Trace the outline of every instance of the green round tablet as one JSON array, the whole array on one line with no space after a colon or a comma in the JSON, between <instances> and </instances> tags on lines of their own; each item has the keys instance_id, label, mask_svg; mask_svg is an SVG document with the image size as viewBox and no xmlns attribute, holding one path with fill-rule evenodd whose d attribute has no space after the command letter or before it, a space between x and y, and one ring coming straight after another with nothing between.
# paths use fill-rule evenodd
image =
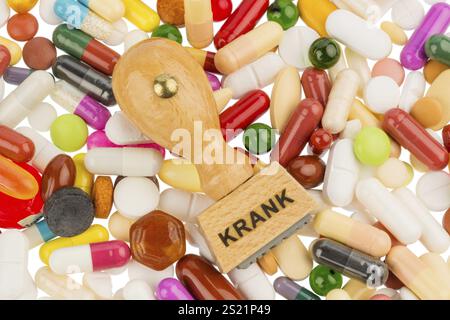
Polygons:
<instances>
[{"instance_id":1,"label":"green round tablet","mask_svg":"<svg viewBox=\"0 0 450 320\"><path fill-rule=\"evenodd\" d=\"M321 265L317 265L311 272L309 277L309 281L311 289L317 294L322 296L326 296L331 290L336 289L340 289L342 285L343 281L342 275L334 270L328 267Z\"/></svg>"},{"instance_id":2,"label":"green round tablet","mask_svg":"<svg viewBox=\"0 0 450 320\"><path fill-rule=\"evenodd\" d=\"M76 151L80 149L85 145L88 135L88 129L86 123L79 116L71 114L66 114L59 117L51 124L50 133L52 141L57 147L64 151L68 152L72 152Z\"/></svg>"},{"instance_id":3,"label":"green round tablet","mask_svg":"<svg viewBox=\"0 0 450 320\"><path fill-rule=\"evenodd\" d=\"M243 142L246 148L250 153L260 155L269 152L272 148L275 141L275 134L271 127L265 124L261 123L254 123L246 128L243 137Z\"/></svg>"},{"instance_id":4,"label":"green round tablet","mask_svg":"<svg viewBox=\"0 0 450 320\"><path fill-rule=\"evenodd\" d=\"M353 145L354 152L358 160L362 163L366 165L373 166L378 166L384 163L388 159L390 154L391 146L390 140L387 134L382 130L376 127L365 127L358 133L354 141L354 147Z\"/></svg>"},{"instance_id":5,"label":"green round tablet","mask_svg":"<svg viewBox=\"0 0 450 320\"><path fill-rule=\"evenodd\" d=\"M321 69L328 69L334 66L339 60L341 54L341 50L339 45L334 39L323 37L314 41L311 45L309 51L309 57L310 61L316 68Z\"/></svg>"},{"instance_id":6,"label":"green round tablet","mask_svg":"<svg viewBox=\"0 0 450 320\"><path fill-rule=\"evenodd\" d=\"M267 13L267 17L269 21L273 21L279 23L284 30L286 30L293 26L297 23L299 16L297 5L292 2L292 0L277 0L269 6Z\"/></svg>"},{"instance_id":7,"label":"green round tablet","mask_svg":"<svg viewBox=\"0 0 450 320\"><path fill-rule=\"evenodd\" d=\"M175 41L181 44L182 44L182 35L178 29L178 28L172 25L168 24L163 24L159 26L152 32L151 38L152 37L153 38L157 37L164 38Z\"/></svg>"}]
</instances>

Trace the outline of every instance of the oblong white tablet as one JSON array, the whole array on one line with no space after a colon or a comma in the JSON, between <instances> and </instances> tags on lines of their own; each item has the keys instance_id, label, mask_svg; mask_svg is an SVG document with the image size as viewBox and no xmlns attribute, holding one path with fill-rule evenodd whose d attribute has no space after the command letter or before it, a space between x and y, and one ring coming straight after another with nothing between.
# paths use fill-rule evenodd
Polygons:
<instances>
[{"instance_id":1,"label":"oblong white tablet","mask_svg":"<svg viewBox=\"0 0 450 320\"><path fill-rule=\"evenodd\" d=\"M114 204L117 209L122 215L131 219L136 219L145 215L151 212L158 206L159 198L159 191L156 185L151 179L144 177L126 177L117 184L114 190Z\"/></svg>"},{"instance_id":2,"label":"oblong white tablet","mask_svg":"<svg viewBox=\"0 0 450 320\"><path fill-rule=\"evenodd\" d=\"M383 114L389 110L398 106L400 95L400 90L398 85L392 78L385 76L379 76L370 79L366 85L364 92L364 99L366 104L369 109L375 113L379 114Z\"/></svg>"},{"instance_id":3,"label":"oblong white tablet","mask_svg":"<svg viewBox=\"0 0 450 320\"><path fill-rule=\"evenodd\" d=\"M28 281L27 260L28 262L28 241L26 235L17 230L5 230L0 236L0 300L7 299L14 299L20 296L26 288L26 285Z\"/></svg>"},{"instance_id":4,"label":"oblong white tablet","mask_svg":"<svg viewBox=\"0 0 450 320\"><path fill-rule=\"evenodd\" d=\"M229 88L232 90L234 99L239 99L247 93L253 90L261 88L273 83L279 71L286 66L280 56L274 53L270 52L254 62L236 71L225 77L222 81L222 88Z\"/></svg>"},{"instance_id":5,"label":"oblong white tablet","mask_svg":"<svg viewBox=\"0 0 450 320\"><path fill-rule=\"evenodd\" d=\"M369 213L379 220L397 239L404 244L410 244L415 242L420 238L422 229L420 223L412 213L410 213L406 206L384 187L378 179L374 178L370 178L359 181L356 187L356 198L365 206Z\"/></svg>"},{"instance_id":6,"label":"oblong white tablet","mask_svg":"<svg viewBox=\"0 0 450 320\"><path fill-rule=\"evenodd\" d=\"M43 102L36 106L34 110L28 115L28 122L32 128L38 131L44 132L49 131L52 124L57 117L57 112L53 106L49 103Z\"/></svg>"},{"instance_id":7,"label":"oblong white tablet","mask_svg":"<svg viewBox=\"0 0 450 320\"><path fill-rule=\"evenodd\" d=\"M431 171L423 175L418 181L416 187L416 192L417 196L421 199L427 208L432 211L442 211L447 210L450 206L450 178L449 174L443 171Z\"/></svg>"},{"instance_id":8,"label":"oblong white tablet","mask_svg":"<svg viewBox=\"0 0 450 320\"><path fill-rule=\"evenodd\" d=\"M346 10L339 9L331 13L328 17L326 23L326 29L328 34L344 44L354 51L365 57L374 60L380 60L386 57L391 53L392 47L392 42L389 36L383 31L374 27L370 27L366 21L353 13Z\"/></svg>"},{"instance_id":9,"label":"oblong white tablet","mask_svg":"<svg viewBox=\"0 0 450 320\"><path fill-rule=\"evenodd\" d=\"M332 205L342 207L348 205L352 202L356 185L358 181L358 177L360 166L354 155L353 148L353 142L349 139L343 139L336 142L331 149L329 155L325 173L323 193L326 198Z\"/></svg>"},{"instance_id":10,"label":"oblong white tablet","mask_svg":"<svg viewBox=\"0 0 450 320\"><path fill-rule=\"evenodd\" d=\"M450 237L448 234L430 213L420 200L416 196L412 191L406 188L400 188L393 191L393 193L409 210L417 218L421 225L422 229L422 234L420 240L425 247L431 252L439 253L443 253L450 247Z\"/></svg>"},{"instance_id":11,"label":"oblong white tablet","mask_svg":"<svg viewBox=\"0 0 450 320\"><path fill-rule=\"evenodd\" d=\"M124 300L156 300L156 299L152 290L150 286L144 280L140 280L136 279L137 280L132 280L126 284L126 285L122 290L122 296Z\"/></svg>"},{"instance_id":12,"label":"oblong white tablet","mask_svg":"<svg viewBox=\"0 0 450 320\"><path fill-rule=\"evenodd\" d=\"M418 71L413 71L408 74L404 83L399 102L399 107L405 111L409 113L411 109L415 102L424 96L426 85L426 81L422 72Z\"/></svg>"},{"instance_id":13,"label":"oblong white tablet","mask_svg":"<svg viewBox=\"0 0 450 320\"><path fill-rule=\"evenodd\" d=\"M278 50L280 55L286 64L295 67L300 70L302 70L312 65L309 59L309 49L311 45L315 40L319 38L318 33L314 30L308 27L304 26L297 26L291 28L284 32L284 34L279 46Z\"/></svg>"},{"instance_id":14,"label":"oblong white tablet","mask_svg":"<svg viewBox=\"0 0 450 320\"><path fill-rule=\"evenodd\" d=\"M103 299L108 299L108 300L113 298L112 287L112 280L111 275L105 272L92 272L90 273L85 273L83 277L83 285L91 290L95 293L98 298Z\"/></svg>"}]
</instances>

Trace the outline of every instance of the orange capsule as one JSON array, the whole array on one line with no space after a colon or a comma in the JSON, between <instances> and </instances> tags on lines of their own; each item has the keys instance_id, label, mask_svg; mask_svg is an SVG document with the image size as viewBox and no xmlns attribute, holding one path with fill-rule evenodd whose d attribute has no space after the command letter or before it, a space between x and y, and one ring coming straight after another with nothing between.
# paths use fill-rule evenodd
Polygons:
<instances>
[{"instance_id":1,"label":"orange capsule","mask_svg":"<svg viewBox=\"0 0 450 320\"><path fill-rule=\"evenodd\" d=\"M39 187L37 182L33 176L25 170L20 167L10 160L0 155L0 191L16 199L25 200L34 198L38 192Z\"/></svg>"}]
</instances>

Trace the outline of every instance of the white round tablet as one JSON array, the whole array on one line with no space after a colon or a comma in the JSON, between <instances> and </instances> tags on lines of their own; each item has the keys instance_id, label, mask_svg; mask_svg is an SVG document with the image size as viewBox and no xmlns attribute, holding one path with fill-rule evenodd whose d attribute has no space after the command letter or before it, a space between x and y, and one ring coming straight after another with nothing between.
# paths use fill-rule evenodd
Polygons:
<instances>
[{"instance_id":1,"label":"white round tablet","mask_svg":"<svg viewBox=\"0 0 450 320\"><path fill-rule=\"evenodd\" d=\"M122 296L124 300L155 300L155 297L153 292L149 285L143 280L132 280L123 288L122 295Z\"/></svg>"},{"instance_id":2,"label":"white round tablet","mask_svg":"<svg viewBox=\"0 0 450 320\"><path fill-rule=\"evenodd\" d=\"M174 265L171 265L165 269L160 271L155 270L141 264L134 260L131 260L128 264L128 276L130 280L136 280L134 279L142 280L146 281L151 288L156 289L160 281L166 278L174 277Z\"/></svg>"},{"instance_id":3,"label":"white round tablet","mask_svg":"<svg viewBox=\"0 0 450 320\"><path fill-rule=\"evenodd\" d=\"M385 76L378 76L370 79L365 88L364 93L364 99L368 108L375 113L382 114L391 109L397 107L399 102L400 96L400 89L398 85L392 78Z\"/></svg>"},{"instance_id":4,"label":"white round tablet","mask_svg":"<svg viewBox=\"0 0 450 320\"><path fill-rule=\"evenodd\" d=\"M319 36L316 31L308 27L302 26L296 26L298 27L293 27L285 31L282 39L279 45L279 54L286 64L293 66L300 70L302 70L312 65L309 59L309 49L311 45Z\"/></svg>"},{"instance_id":5,"label":"white round tablet","mask_svg":"<svg viewBox=\"0 0 450 320\"><path fill-rule=\"evenodd\" d=\"M32 112L28 116L28 120L30 127L38 131L44 132L49 131L50 127L57 117L57 113L55 109L51 104L47 103L41 103L36 106Z\"/></svg>"},{"instance_id":6,"label":"white round tablet","mask_svg":"<svg viewBox=\"0 0 450 320\"><path fill-rule=\"evenodd\" d=\"M431 171L423 175L418 181L416 187L416 194L422 201L429 210L434 211L442 211L447 210L450 206L450 178L449 174L443 171Z\"/></svg>"},{"instance_id":7,"label":"white round tablet","mask_svg":"<svg viewBox=\"0 0 450 320\"><path fill-rule=\"evenodd\" d=\"M153 181L145 177L126 177L117 184L114 191L114 205L121 214L132 219L136 219L149 213L155 209L158 205L160 195L157 187Z\"/></svg>"},{"instance_id":8,"label":"white round tablet","mask_svg":"<svg viewBox=\"0 0 450 320\"><path fill-rule=\"evenodd\" d=\"M421 3L417 0L398 0L394 5L391 12L392 21L405 30L411 30L416 28L421 22L424 16L424 9Z\"/></svg>"}]
</instances>

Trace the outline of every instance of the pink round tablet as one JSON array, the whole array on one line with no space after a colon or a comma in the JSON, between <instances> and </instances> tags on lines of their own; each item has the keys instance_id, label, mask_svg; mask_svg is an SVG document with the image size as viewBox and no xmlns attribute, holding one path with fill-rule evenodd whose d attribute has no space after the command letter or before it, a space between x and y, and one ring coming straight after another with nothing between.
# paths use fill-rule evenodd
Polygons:
<instances>
[{"instance_id":1,"label":"pink round tablet","mask_svg":"<svg viewBox=\"0 0 450 320\"><path fill-rule=\"evenodd\" d=\"M383 76L387 76L393 79L399 86L404 82L405 72L400 62L390 58L385 58L376 62L372 70L372 77Z\"/></svg>"}]
</instances>

